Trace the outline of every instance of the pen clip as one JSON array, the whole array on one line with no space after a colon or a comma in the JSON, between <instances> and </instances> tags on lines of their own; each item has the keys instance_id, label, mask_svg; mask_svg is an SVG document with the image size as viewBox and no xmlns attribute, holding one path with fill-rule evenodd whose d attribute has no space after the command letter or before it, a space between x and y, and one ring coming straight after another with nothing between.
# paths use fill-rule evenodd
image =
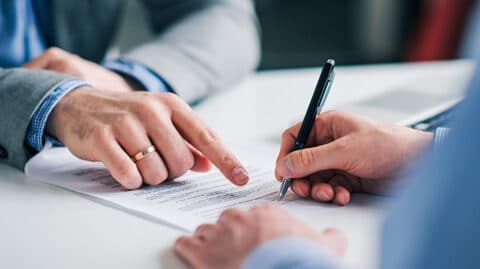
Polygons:
<instances>
[{"instance_id":1,"label":"pen clip","mask_svg":"<svg viewBox=\"0 0 480 269\"><path fill-rule=\"evenodd\" d=\"M323 108L325 102L329 94L331 88L333 84L333 81L335 77L335 73L333 70L329 76L328 81L326 87L325 93L322 98L322 100L321 100L317 110L317 114L319 112L321 108Z\"/></svg>"}]
</instances>

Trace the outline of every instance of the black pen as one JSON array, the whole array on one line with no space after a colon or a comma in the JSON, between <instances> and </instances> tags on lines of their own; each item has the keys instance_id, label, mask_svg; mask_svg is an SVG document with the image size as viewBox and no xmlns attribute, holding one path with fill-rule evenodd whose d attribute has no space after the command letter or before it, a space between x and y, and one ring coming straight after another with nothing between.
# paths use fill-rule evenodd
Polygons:
<instances>
[{"instance_id":1,"label":"black pen","mask_svg":"<svg viewBox=\"0 0 480 269\"><path fill-rule=\"evenodd\" d=\"M294 145L291 152L299 150L304 149L306 143L310 134L316 118L316 115L321 112L326 99L327 98L335 76L334 70L335 62L332 58L326 61L323 67L318 81L300 129ZM290 178L283 178L281 187L279 193L279 202L285 196L291 183L292 179Z\"/></svg>"}]
</instances>

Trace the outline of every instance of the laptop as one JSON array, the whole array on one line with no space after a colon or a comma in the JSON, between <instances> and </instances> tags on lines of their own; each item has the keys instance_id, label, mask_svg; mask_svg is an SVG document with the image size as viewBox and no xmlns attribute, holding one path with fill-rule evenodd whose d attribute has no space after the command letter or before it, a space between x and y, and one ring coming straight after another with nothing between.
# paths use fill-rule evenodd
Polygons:
<instances>
[{"instance_id":1,"label":"laptop","mask_svg":"<svg viewBox=\"0 0 480 269\"><path fill-rule=\"evenodd\" d=\"M431 78L424 78L408 83L407 84L357 102L338 107L337 109L385 122L394 123L422 130L429 131L434 129L448 122L456 105L462 100L468 79L468 74L457 74L456 77L452 77L436 78L435 85L441 85L441 87L432 87Z\"/></svg>"}]
</instances>

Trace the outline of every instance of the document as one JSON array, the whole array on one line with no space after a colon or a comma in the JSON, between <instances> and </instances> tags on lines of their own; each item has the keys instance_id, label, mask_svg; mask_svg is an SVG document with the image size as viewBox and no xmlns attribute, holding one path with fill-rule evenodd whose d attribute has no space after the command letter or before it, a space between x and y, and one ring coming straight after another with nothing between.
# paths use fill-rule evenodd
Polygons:
<instances>
[{"instance_id":1,"label":"document","mask_svg":"<svg viewBox=\"0 0 480 269\"><path fill-rule=\"evenodd\" d=\"M190 172L180 178L154 186L145 186L136 190L126 190L113 179L101 163L94 163L80 160L76 158L65 148L52 148L43 151L26 164L25 171L27 176L33 180L37 180L92 197L97 201L137 214L151 217L165 223L191 232L199 225L203 223L214 223L222 211L228 208L240 208L247 209L253 205L273 202L277 204L279 184L274 178L272 170L250 166L246 168L250 175L250 181L247 185L240 187L233 185L216 168L208 173L198 173ZM308 207L305 201L299 201L293 193L289 193L280 204L287 206L301 206L294 211L309 213ZM317 205L314 207L317 215L322 209L328 208Z\"/></svg>"}]
</instances>

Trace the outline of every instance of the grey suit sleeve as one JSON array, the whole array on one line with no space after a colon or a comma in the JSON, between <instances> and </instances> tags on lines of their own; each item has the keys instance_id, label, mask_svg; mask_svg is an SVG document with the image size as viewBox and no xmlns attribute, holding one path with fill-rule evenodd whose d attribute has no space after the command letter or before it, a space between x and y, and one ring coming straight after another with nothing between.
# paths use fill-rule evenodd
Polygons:
<instances>
[{"instance_id":1,"label":"grey suit sleeve","mask_svg":"<svg viewBox=\"0 0 480 269\"><path fill-rule=\"evenodd\" d=\"M259 31L253 5L250 0L218 0L202 1L196 0L166 1L144 0L145 5L150 15L150 20L153 28L158 34L155 39L128 52L121 57L126 60L132 60L146 65L158 74L187 102L192 102L201 98L212 92L223 88L248 74L257 66L260 52L259 43Z\"/></svg>"},{"instance_id":2,"label":"grey suit sleeve","mask_svg":"<svg viewBox=\"0 0 480 269\"><path fill-rule=\"evenodd\" d=\"M72 77L53 72L45 71L35 71L18 68L10 69L0 69L0 148L2 152L0 155L0 162L9 164L23 170L24 165L33 152L25 143L25 138L28 126L33 113L37 107L48 94L53 89L62 82L73 79Z\"/></svg>"}]
</instances>

